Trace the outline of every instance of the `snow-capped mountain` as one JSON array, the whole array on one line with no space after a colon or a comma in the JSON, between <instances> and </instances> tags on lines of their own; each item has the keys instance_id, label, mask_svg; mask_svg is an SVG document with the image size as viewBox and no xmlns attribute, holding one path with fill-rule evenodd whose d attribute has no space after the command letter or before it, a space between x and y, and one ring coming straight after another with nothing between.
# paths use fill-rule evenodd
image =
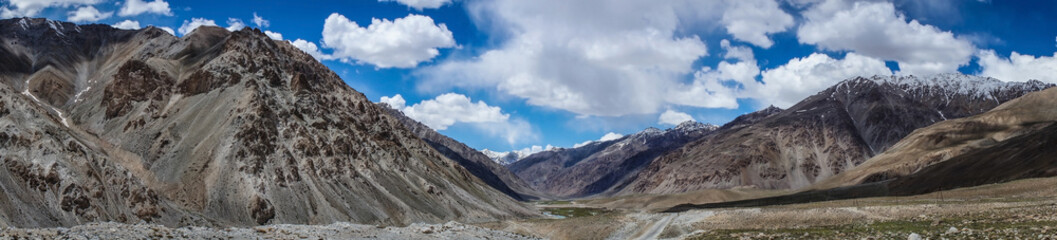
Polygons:
<instances>
[{"instance_id":1,"label":"snow-capped mountain","mask_svg":"<svg viewBox=\"0 0 1057 240\"><path fill-rule=\"evenodd\" d=\"M535 146L528 148L523 149L504 152L497 152L486 149L479 151L490 158L495 162L505 166L509 165L527 157L533 154L545 151L548 151L556 149L555 147L549 145L545 147Z\"/></svg>"},{"instance_id":2,"label":"snow-capped mountain","mask_svg":"<svg viewBox=\"0 0 1057 240\"><path fill-rule=\"evenodd\" d=\"M676 193L703 189L748 186L773 189L783 189L804 187L849 169L882 152L913 131L949 119L960 118L982 113L1012 99L1053 86L1039 81L1017 82L1003 82L996 79L958 74L940 74L928 76L880 76L851 78L807 98L790 108L764 117L748 117L756 120L742 123L738 119L723 126L713 134L660 157L642 170L633 182L622 190L621 194L656 193Z\"/></svg>"},{"instance_id":3,"label":"snow-capped mountain","mask_svg":"<svg viewBox=\"0 0 1057 240\"><path fill-rule=\"evenodd\" d=\"M530 155L508 166L513 172L533 186L536 190L559 197L579 197L609 193L632 177L644 166L661 154L707 135L719 127L714 125L688 121L670 129L664 130L651 127L637 133L606 141L601 140L589 142L575 148L559 148Z\"/></svg>"}]
</instances>

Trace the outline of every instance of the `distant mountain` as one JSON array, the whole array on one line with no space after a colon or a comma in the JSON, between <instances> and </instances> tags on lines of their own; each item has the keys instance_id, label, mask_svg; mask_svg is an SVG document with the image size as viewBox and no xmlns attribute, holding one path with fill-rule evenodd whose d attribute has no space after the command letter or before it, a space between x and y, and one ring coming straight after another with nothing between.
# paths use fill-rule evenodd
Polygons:
<instances>
[{"instance_id":1,"label":"distant mountain","mask_svg":"<svg viewBox=\"0 0 1057 240\"><path fill-rule=\"evenodd\" d=\"M475 150L464 144L437 132L425 125L408 117L398 110L391 108L387 103L377 103L386 110L388 114L396 118L406 127L440 153L458 163L490 186L506 194L511 197L521 201L539 199L541 194L533 189L521 179L516 176L509 170L492 159L484 153Z\"/></svg>"},{"instance_id":2,"label":"distant mountain","mask_svg":"<svg viewBox=\"0 0 1057 240\"><path fill-rule=\"evenodd\" d=\"M1052 177L1057 176L1057 131L1057 88L1051 88L1009 101L985 113L964 118L949 120L918 129L882 153L851 169L815 184L801 192L774 197L705 204L684 204L665 210L673 212L704 208L752 207L870 197L895 196L908 196L959 188L1001 183L1028 178Z\"/></svg>"},{"instance_id":3,"label":"distant mountain","mask_svg":"<svg viewBox=\"0 0 1057 240\"><path fill-rule=\"evenodd\" d=\"M491 159L495 162L501 165L506 166L525 158L531 155L542 151L553 150L553 147L548 149L539 149L539 151L534 151L531 149L520 150L516 150L505 152L497 152L486 149L479 151Z\"/></svg>"},{"instance_id":4,"label":"distant mountain","mask_svg":"<svg viewBox=\"0 0 1057 240\"><path fill-rule=\"evenodd\" d=\"M218 27L202 26L180 39L154 27L137 30L119 30L106 25L80 25L43 19L0 19L0 196L0 225L27 227L68 226L92 221L147 222L169 225L253 225L269 223L319 224L340 221L380 224L408 224L414 222L479 221L538 215L537 211L490 187L457 163L441 155L396 119L343 82L335 73L288 42L273 40L258 30L247 28L233 33Z\"/></svg>"},{"instance_id":5,"label":"distant mountain","mask_svg":"<svg viewBox=\"0 0 1057 240\"><path fill-rule=\"evenodd\" d=\"M996 79L956 74L941 74L930 76L878 76L867 78L860 77L849 79L807 98L788 109L748 123L732 122L706 137L660 157L642 170L629 185L621 190L621 194L652 193L672 193L714 188L751 187L774 189L800 188L841 173L886 150L913 131L940 121L970 116L988 111L1002 103L1026 94L1054 86L1037 81L1019 82L1002 82Z\"/></svg>"},{"instance_id":6,"label":"distant mountain","mask_svg":"<svg viewBox=\"0 0 1057 240\"><path fill-rule=\"evenodd\" d=\"M708 134L717 128L717 126L688 121L668 130L649 128L641 132L623 137L615 140L591 142L579 147L557 149L533 154L508 166L508 168L535 188L543 193L561 197L581 197L609 193L618 188L659 155Z\"/></svg>"},{"instance_id":7,"label":"distant mountain","mask_svg":"<svg viewBox=\"0 0 1057 240\"><path fill-rule=\"evenodd\" d=\"M830 188L898 179L897 183L905 185L898 187L917 189L916 193L1014 180L1029 177L1057 176L1057 101L1057 88L1026 95L1008 102L985 113L969 117L941 122L914 132L896 144L887 151L868 160L859 166L817 184L813 188Z\"/></svg>"}]
</instances>

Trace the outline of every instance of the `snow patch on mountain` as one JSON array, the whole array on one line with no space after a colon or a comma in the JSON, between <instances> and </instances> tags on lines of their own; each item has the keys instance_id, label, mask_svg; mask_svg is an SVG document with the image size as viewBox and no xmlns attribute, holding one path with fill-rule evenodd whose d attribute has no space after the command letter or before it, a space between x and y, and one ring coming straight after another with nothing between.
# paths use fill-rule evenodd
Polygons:
<instances>
[{"instance_id":1,"label":"snow patch on mountain","mask_svg":"<svg viewBox=\"0 0 1057 240\"><path fill-rule=\"evenodd\" d=\"M486 149L480 151L497 163L505 166L511 164L531 155L537 153L545 151L549 151L557 148L551 145L546 145L545 147L541 146L534 146L526 148L520 150L516 150L504 152L498 152Z\"/></svg>"}]
</instances>

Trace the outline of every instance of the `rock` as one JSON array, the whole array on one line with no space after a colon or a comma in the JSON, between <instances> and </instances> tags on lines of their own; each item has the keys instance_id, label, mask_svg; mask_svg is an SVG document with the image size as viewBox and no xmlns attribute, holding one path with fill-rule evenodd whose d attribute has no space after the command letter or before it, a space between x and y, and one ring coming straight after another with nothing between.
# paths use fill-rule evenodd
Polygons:
<instances>
[{"instance_id":1,"label":"rock","mask_svg":"<svg viewBox=\"0 0 1057 240\"><path fill-rule=\"evenodd\" d=\"M946 232L946 234L955 234L959 232L959 230L955 227L950 227Z\"/></svg>"},{"instance_id":2,"label":"rock","mask_svg":"<svg viewBox=\"0 0 1057 240\"><path fill-rule=\"evenodd\" d=\"M921 236L919 234L915 233L911 233L908 237L908 240L922 240Z\"/></svg>"}]
</instances>

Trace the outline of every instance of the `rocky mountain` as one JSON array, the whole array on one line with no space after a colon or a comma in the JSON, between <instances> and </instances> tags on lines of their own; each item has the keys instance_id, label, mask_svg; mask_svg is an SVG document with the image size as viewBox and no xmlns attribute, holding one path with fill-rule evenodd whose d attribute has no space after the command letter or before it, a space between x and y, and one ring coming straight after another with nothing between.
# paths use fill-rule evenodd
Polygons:
<instances>
[{"instance_id":1,"label":"rocky mountain","mask_svg":"<svg viewBox=\"0 0 1057 240\"><path fill-rule=\"evenodd\" d=\"M964 117L986 112L1002 103L1031 92L1038 91L1053 86L1038 81L1018 82L1002 82L996 79L954 74L942 74L930 76L882 76L851 78L809 97L788 109L749 123L730 123L708 136L662 156L643 169L627 187L623 188L621 194L648 193L672 193L714 188L752 187L771 189L787 189L804 187L843 172L886 150L916 129L944 120Z\"/></svg>"},{"instance_id":2,"label":"rocky mountain","mask_svg":"<svg viewBox=\"0 0 1057 240\"><path fill-rule=\"evenodd\" d=\"M646 165L662 154L708 134L717 128L716 126L689 121L667 130L652 128L614 140L592 142L576 148L564 148L541 152L529 156L508 166L508 168L536 189L544 193L563 198L588 196L608 193L617 190Z\"/></svg>"},{"instance_id":3,"label":"rocky mountain","mask_svg":"<svg viewBox=\"0 0 1057 240\"><path fill-rule=\"evenodd\" d=\"M489 185L513 198L521 201L538 199L542 195L533 189L525 182L505 167L501 165L485 154L451 138L439 133L425 125L408 117L398 110L391 108L387 103L377 103L386 110L388 114L399 120L405 127L446 157L453 160Z\"/></svg>"},{"instance_id":4,"label":"rocky mountain","mask_svg":"<svg viewBox=\"0 0 1057 240\"><path fill-rule=\"evenodd\" d=\"M945 182L953 182L947 188L1002 182L1019 178L1057 175L1057 143L1054 137L1057 130L1057 88L1029 94L1004 104L985 113L974 116L941 122L916 131L894 145L887 151L868 160L859 166L812 186L821 189L885 181L895 179L905 182L912 178L944 178L945 180L916 181L913 187L929 191L934 190Z\"/></svg>"},{"instance_id":5,"label":"rocky mountain","mask_svg":"<svg viewBox=\"0 0 1057 240\"><path fill-rule=\"evenodd\" d=\"M985 113L968 117L944 121L916 130L884 152L847 171L817 183L802 191L787 195L755 199L702 204L682 204L665 211L676 212L700 208L752 207L870 197L895 196L908 196L967 187L1011 182L1019 179L1051 177L1057 176L1057 136L1057 88L1051 88L1009 101ZM1049 186L1033 186L1027 185L995 192L996 195L1005 195L1009 192L1025 191L1024 188L1045 188Z\"/></svg>"},{"instance_id":6,"label":"rocky mountain","mask_svg":"<svg viewBox=\"0 0 1057 240\"><path fill-rule=\"evenodd\" d=\"M402 123L349 86L318 61L284 41L273 41L255 28L232 32L216 27L201 27L180 39L152 26L141 30L120 30L104 25L79 25L42 19L0 19L0 192L0 225L25 227L66 226L92 221L147 222L169 225L253 225L271 223L319 224L340 221L377 224L405 224L413 222L476 221L535 215L536 211L498 191L414 135Z\"/></svg>"}]
</instances>

